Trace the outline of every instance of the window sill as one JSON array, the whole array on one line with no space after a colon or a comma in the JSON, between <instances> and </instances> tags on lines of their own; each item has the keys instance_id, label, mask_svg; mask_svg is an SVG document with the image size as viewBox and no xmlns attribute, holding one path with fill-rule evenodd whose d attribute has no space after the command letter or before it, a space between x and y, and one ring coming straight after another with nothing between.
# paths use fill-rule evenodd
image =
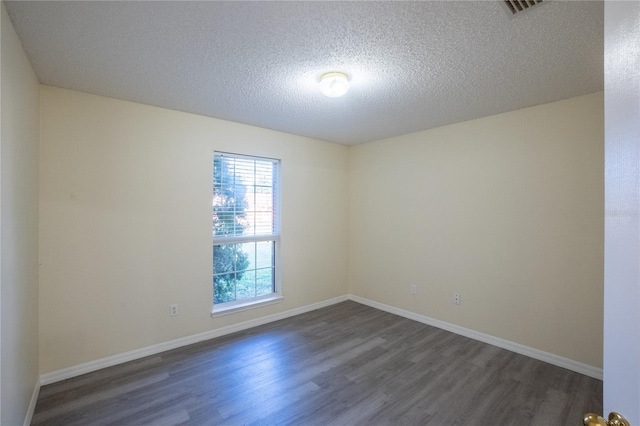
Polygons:
<instances>
[{"instance_id":1,"label":"window sill","mask_svg":"<svg viewBox=\"0 0 640 426\"><path fill-rule=\"evenodd\" d=\"M283 297L280 295L274 295L266 298L257 300L253 300L245 302L235 303L228 306L222 305L224 306L214 306L210 316L217 317L254 309L262 307L279 303L283 302Z\"/></svg>"}]
</instances>

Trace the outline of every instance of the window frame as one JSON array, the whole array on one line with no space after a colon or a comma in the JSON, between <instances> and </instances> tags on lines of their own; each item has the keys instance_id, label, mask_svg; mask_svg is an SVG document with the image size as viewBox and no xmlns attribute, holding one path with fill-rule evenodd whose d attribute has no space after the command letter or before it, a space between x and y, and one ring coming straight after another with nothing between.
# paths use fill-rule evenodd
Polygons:
<instances>
[{"instance_id":1,"label":"window frame","mask_svg":"<svg viewBox=\"0 0 640 426\"><path fill-rule=\"evenodd\" d=\"M256 161L270 162L274 164L273 201L273 210L274 218L272 234L222 236L216 236L212 231L212 252L215 245L223 245L262 242L266 241L273 242L274 258L273 266L274 280L274 292L269 294L245 299L215 304L215 287L212 280L211 285L212 292L211 297L212 305L211 316L215 317L257 308L282 302L283 298L281 282L281 269L280 265L281 251L281 231L281 160L268 157L238 154L220 151L214 151L212 165L212 172L216 157L222 157ZM214 266L212 263L212 279L215 274ZM215 183L212 179L212 195Z\"/></svg>"}]
</instances>

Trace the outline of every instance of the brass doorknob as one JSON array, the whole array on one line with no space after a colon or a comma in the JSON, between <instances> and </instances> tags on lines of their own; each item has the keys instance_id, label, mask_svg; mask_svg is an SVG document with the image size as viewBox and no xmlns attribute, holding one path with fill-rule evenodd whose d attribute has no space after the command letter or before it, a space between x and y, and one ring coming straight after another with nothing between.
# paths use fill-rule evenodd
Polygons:
<instances>
[{"instance_id":1,"label":"brass doorknob","mask_svg":"<svg viewBox=\"0 0 640 426\"><path fill-rule=\"evenodd\" d=\"M614 412L610 412L608 421L602 417L596 414L590 413L586 414L583 420L583 424L586 426L630 426L630 424L621 414Z\"/></svg>"}]
</instances>

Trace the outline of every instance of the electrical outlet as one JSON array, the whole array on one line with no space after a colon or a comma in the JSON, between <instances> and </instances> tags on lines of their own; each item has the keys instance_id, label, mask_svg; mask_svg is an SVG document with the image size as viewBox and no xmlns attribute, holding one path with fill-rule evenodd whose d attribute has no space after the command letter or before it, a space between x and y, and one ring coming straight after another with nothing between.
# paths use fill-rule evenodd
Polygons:
<instances>
[{"instance_id":1,"label":"electrical outlet","mask_svg":"<svg viewBox=\"0 0 640 426\"><path fill-rule=\"evenodd\" d=\"M454 293L453 296L452 300L454 305L460 305L461 303L461 298L460 293Z\"/></svg>"},{"instance_id":2,"label":"electrical outlet","mask_svg":"<svg viewBox=\"0 0 640 426\"><path fill-rule=\"evenodd\" d=\"M170 316L177 316L178 314L178 305L176 304L172 304L168 307L170 307Z\"/></svg>"},{"instance_id":3,"label":"electrical outlet","mask_svg":"<svg viewBox=\"0 0 640 426\"><path fill-rule=\"evenodd\" d=\"M411 294L417 294L417 286L415 285L411 285Z\"/></svg>"}]
</instances>

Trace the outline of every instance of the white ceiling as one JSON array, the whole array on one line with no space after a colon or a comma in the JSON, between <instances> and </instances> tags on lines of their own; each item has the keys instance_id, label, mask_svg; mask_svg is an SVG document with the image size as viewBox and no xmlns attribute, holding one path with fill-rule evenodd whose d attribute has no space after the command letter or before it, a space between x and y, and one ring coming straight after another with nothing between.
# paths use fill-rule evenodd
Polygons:
<instances>
[{"instance_id":1,"label":"white ceiling","mask_svg":"<svg viewBox=\"0 0 640 426\"><path fill-rule=\"evenodd\" d=\"M547 1L513 17L499 1L345 2L154 2L150 1L6 2L7 9L41 83L263 127L349 145L375 140L603 90L603 3L598 1ZM353 86L343 98L327 98L320 94L316 84L323 73L336 70L348 73Z\"/></svg>"}]
</instances>

